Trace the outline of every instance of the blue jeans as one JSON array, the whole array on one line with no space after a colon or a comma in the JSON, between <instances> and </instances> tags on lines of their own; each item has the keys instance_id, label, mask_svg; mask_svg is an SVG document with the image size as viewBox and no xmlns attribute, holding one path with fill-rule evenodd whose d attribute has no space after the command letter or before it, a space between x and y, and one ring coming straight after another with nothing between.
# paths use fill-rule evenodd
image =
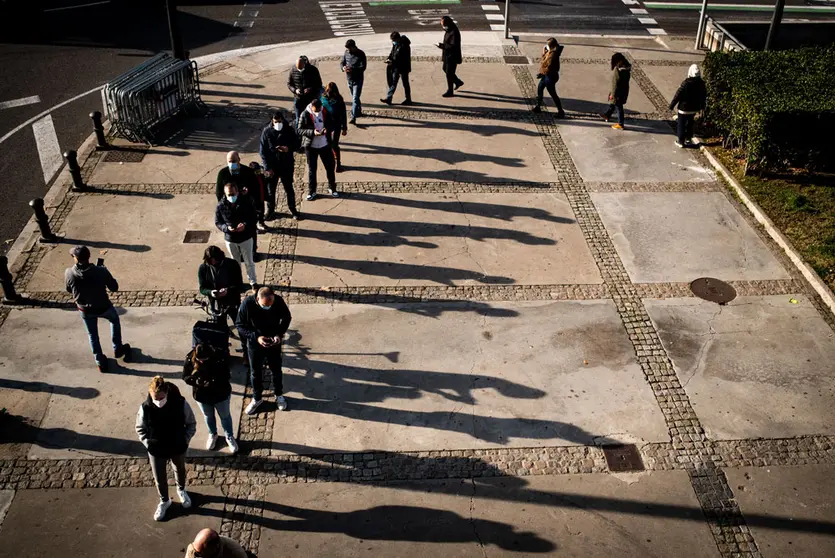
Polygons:
<instances>
[{"instance_id":1,"label":"blue jeans","mask_svg":"<svg viewBox=\"0 0 835 558\"><path fill-rule=\"evenodd\" d=\"M217 427L215 411L220 418L221 426L226 437L234 438L234 430L233 423L230 411L230 404L231 396L225 400L214 404L215 405L199 402L198 403L203 415L210 434L216 437L217 433Z\"/></svg>"},{"instance_id":2,"label":"blue jeans","mask_svg":"<svg viewBox=\"0 0 835 558\"><path fill-rule=\"evenodd\" d=\"M362 115L361 95L363 86L364 76L357 79L348 79L348 87L352 97L352 101L351 118L354 119Z\"/></svg>"},{"instance_id":3,"label":"blue jeans","mask_svg":"<svg viewBox=\"0 0 835 558\"><path fill-rule=\"evenodd\" d=\"M402 73L395 69L390 74L391 81L387 96L387 100L391 101L396 90L398 82L398 80L402 79L405 96L406 100L411 100L411 95L409 79L409 73Z\"/></svg>"},{"instance_id":4,"label":"blue jeans","mask_svg":"<svg viewBox=\"0 0 835 558\"><path fill-rule=\"evenodd\" d=\"M608 118L617 110L618 116L618 122L622 127L624 124L624 108L622 103L613 103L609 105L609 109L605 113Z\"/></svg>"},{"instance_id":5,"label":"blue jeans","mask_svg":"<svg viewBox=\"0 0 835 558\"><path fill-rule=\"evenodd\" d=\"M119 317L114 307L112 305L102 313L80 312L87 331L91 349L98 364L105 360L100 342L98 330L98 319L102 318L110 322L111 326L111 334L114 351L120 348L122 344L121 330Z\"/></svg>"},{"instance_id":6,"label":"blue jeans","mask_svg":"<svg viewBox=\"0 0 835 558\"><path fill-rule=\"evenodd\" d=\"M548 76L543 76L539 82L537 90L537 105L539 106L543 105L543 99L546 88L552 98L559 113L564 113L561 102L556 90L556 82L552 81Z\"/></svg>"}]
</instances>

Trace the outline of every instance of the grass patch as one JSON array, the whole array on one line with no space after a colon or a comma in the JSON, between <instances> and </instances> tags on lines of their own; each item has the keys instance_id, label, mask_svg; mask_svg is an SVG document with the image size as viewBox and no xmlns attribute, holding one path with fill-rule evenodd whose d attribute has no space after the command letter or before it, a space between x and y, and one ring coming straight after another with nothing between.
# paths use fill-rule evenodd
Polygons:
<instances>
[{"instance_id":1,"label":"grass patch","mask_svg":"<svg viewBox=\"0 0 835 558\"><path fill-rule=\"evenodd\" d=\"M765 173L758 175L743 176L744 155L741 151L726 149L719 146L712 148L713 153L733 174L753 199L788 238L803 258L818 274L829 287L835 291L835 174L813 173L798 170L779 173Z\"/></svg>"}]
</instances>

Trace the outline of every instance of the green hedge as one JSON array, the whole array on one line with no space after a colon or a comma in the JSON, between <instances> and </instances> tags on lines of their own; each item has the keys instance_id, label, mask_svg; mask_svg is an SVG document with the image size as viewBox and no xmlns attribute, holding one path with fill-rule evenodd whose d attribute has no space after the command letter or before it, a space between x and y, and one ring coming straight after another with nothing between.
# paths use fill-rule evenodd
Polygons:
<instances>
[{"instance_id":1,"label":"green hedge","mask_svg":"<svg viewBox=\"0 0 835 558\"><path fill-rule=\"evenodd\" d=\"M704 75L708 90L708 100L704 119L730 140L747 150L749 164L776 167L794 166L820 170L835 168L835 52L835 47L777 51L748 51L728 53L708 53L704 65Z\"/></svg>"}]
</instances>

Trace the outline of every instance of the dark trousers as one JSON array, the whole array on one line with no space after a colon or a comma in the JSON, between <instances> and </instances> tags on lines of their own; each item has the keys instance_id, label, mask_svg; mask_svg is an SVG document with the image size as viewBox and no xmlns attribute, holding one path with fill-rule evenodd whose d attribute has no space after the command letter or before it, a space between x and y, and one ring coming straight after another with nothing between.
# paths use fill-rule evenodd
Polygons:
<instances>
[{"instance_id":1,"label":"dark trousers","mask_svg":"<svg viewBox=\"0 0 835 558\"><path fill-rule=\"evenodd\" d=\"M273 383L275 395L279 396L283 394L283 381L281 345L269 348L265 348L259 345L256 341L246 343L249 360L250 372L250 380L253 390L253 396L255 400L261 400L263 392L263 369L266 362L268 362L273 375Z\"/></svg>"},{"instance_id":2,"label":"dark trousers","mask_svg":"<svg viewBox=\"0 0 835 558\"><path fill-rule=\"evenodd\" d=\"M268 214L273 214L275 210L277 190L278 183L280 180L286 196L288 208L291 214L296 214L297 210L293 182L293 175L294 171L291 166L290 168L274 169L272 176L267 179L267 197L266 201Z\"/></svg>"},{"instance_id":3,"label":"dark trousers","mask_svg":"<svg viewBox=\"0 0 835 558\"><path fill-rule=\"evenodd\" d=\"M687 142L692 141L694 126L695 114L683 114L679 113L677 119L677 134L679 143L683 145Z\"/></svg>"},{"instance_id":4,"label":"dark trousers","mask_svg":"<svg viewBox=\"0 0 835 558\"><path fill-rule=\"evenodd\" d=\"M337 167L341 166L341 150L339 144L340 139L341 135L341 130L336 130L338 131L328 133L328 137L331 148L335 159L335 163Z\"/></svg>"},{"instance_id":5,"label":"dark trousers","mask_svg":"<svg viewBox=\"0 0 835 558\"><path fill-rule=\"evenodd\" d=\"M613 103L609 105L608 110L604 113L607 118L612 116L612 115L616 110L618 114L618 122L622 127L624 124L624 108L622 103Z\"/></svg>"},{"instance_id":6,"label":"dark trousers","mask_svg":"<svg viewBox=\"0 0 835 558\"><path fill-rule=\"evenodd\" d=\"M329 188L336 191L336 184L334 156L331 146L329 145L321 148L314 148L308 145L305 149L308 167L308 194L315 194L317 187L317 176L318 160L321 159L326 172Z\"/></svg>"},{"instance_id":7,"label":"dark trousers","mask_svg":"<svg viewBox=\"0 0 835 558\"><path fill-rule=\"evenodd\" d=\"M411 94L409 78L409 73L402 73L395 69L391 69L387 74L389 89L387 95L387 99L391 101L396 90L398 81L402 79L403 87L405 95L405 99L410 102L411 98Z\"/></svg>"},{"instance_id":8,"label":"dark trousers","mask_svg":"<svg viewBox=\"0 0 835 558\"><path fill-rule=\"evenodd\" d=\"M449 63L445 63L444 69L446 76L448 87L448 92L453 92L453 85L458 85L459 86L463 84L463 81L459 79L456 73L457 68L458 64Z\"/></svg>"},{"instance_id":9,"label":"dark trousers","mask_svg":"<svg viewBox=\"0 0 835 558\"><path fill-rule=\"evenodd\" d=\"M548 76L543 76L539 81L537 93L537 105L539 106L543 104L544 91L547 90L552 98L559 113L563 113L564 112L562 107L560 98L558 96L556 89L556 82L552 81Z\"/></svg>"}]
</instances>

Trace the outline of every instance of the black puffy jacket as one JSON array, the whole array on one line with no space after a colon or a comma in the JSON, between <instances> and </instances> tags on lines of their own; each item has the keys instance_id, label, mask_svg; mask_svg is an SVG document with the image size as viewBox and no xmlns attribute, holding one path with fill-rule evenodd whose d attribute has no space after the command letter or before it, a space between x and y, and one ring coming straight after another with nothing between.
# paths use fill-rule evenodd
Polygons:
<instances>
[{"instance_id":1,"label":"black puffy jacket","mask_svg":"<svg viewBox=\"0 0 835 558\"><path fill-rule=\"evenodd\" d=\"M687 113L695 113L705 109L707 95L706 86L702 78L697 76L688 78L684 80L673 97L669 107L672 111L678 104L678 110Z\"/></svg>"},{"instance_id":2,"label":"black puffy jacket","mask_svg":"<svg viewBox=\"0 0 835 558\"><path fill-rule=\"evenodd\" d=\"M287 87L296 98L307 98L312 99L319 96L322 88L322 80L319 70L311 64L307 63L302 71L293 66L288 76ZM299 89L302 93L298 96L295 91ZM303 91L308 88L311 90L308 94Z\"/></svg>"}]
</instances>

